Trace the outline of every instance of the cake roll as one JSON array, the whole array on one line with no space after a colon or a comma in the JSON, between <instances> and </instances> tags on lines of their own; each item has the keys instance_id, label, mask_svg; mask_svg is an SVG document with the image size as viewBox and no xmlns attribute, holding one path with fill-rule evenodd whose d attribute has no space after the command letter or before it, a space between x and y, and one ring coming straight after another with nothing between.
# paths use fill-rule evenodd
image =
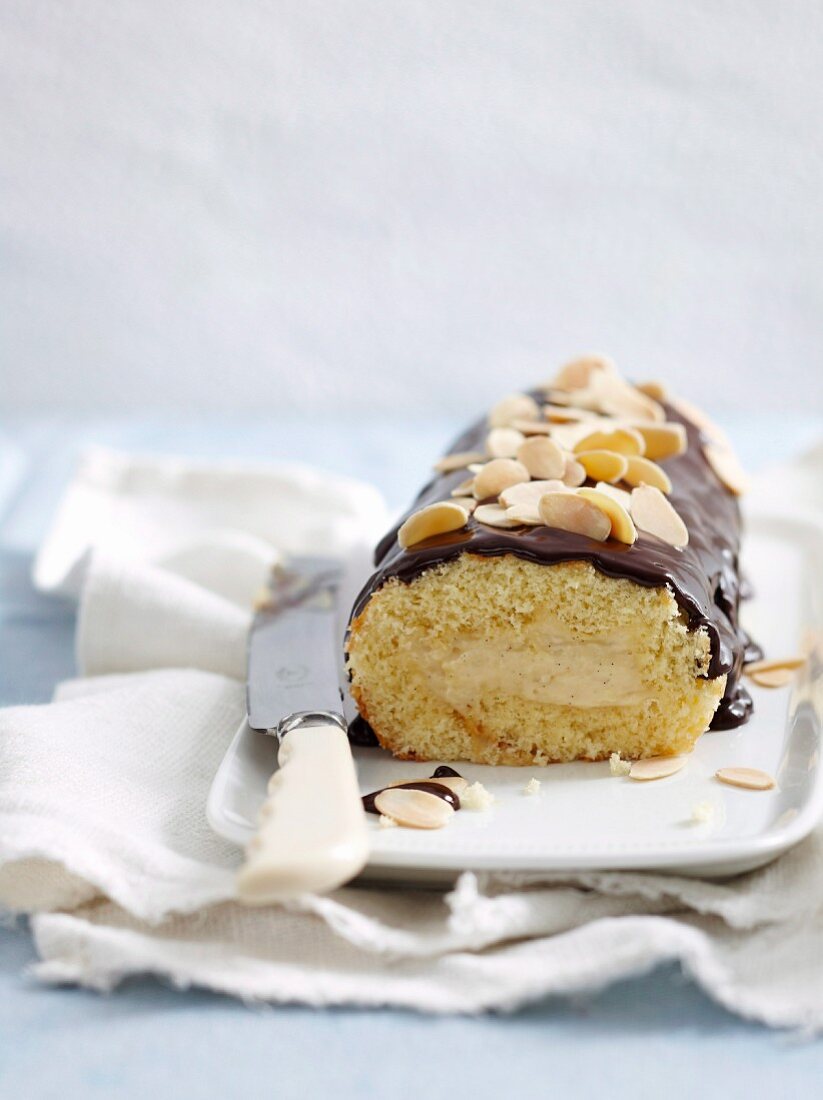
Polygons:
<instances>
[{"instance_id":1,"label":"cake roll","mask_svg":"<svg viewBox=\"0 0 823 1100\"><path fill-rule=\"evenodd\" d=\"M361 716L352 733L357 740L373 739L400 758L519 765L609 758L614 752L629 760L689 752L704 730L741 725L751 713L752 701L739 681L742 663L756 658L756 648L738 624L741 582L738 560L743 473L723 432L695 407L668 395L660 383L629 384L605 356L587 356L565 365L553 380L528 392L508 395L456 440L406 515L376 547L374 572L352 609L346 644L350 691Z\"/></svg>"}]
</instances>

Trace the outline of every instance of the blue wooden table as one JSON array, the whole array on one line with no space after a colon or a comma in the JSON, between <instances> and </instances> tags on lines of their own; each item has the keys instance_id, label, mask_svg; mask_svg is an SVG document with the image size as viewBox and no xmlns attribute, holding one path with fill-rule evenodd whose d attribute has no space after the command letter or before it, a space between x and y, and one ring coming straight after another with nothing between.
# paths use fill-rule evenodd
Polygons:
<instances>
[{"instance_id":1,"label":"blue wooden table","mask_svg":"<svg viewBox=\"0 0 823 1100\"><path fill-rule=\"evenodd\" d=\"M170 989L152 980L133 981L111 995L40 987L24 973L35 955L23 920L0 927L0 1097L33 1100L49 1097L186 1098L237 1096L311 1100L315 1097L431 1098L520 1096L603 1097L776 1097L819 1094L823 1075L823 1044L778 1034L734 1018L712 1004L674 967L571 1001L551 999L512 1015L490 1015L474 1019L424 1017L405 1012L352 1010L316 1011L298 1007L248 1008L219 996ZM447 441L455 425L442 422L412 425L380 423L356 435L342 423L182 423L141 418L126 422L0 424L0 705L47 701L56 680L72 675L73 606L33 593L28 579L33 554L69 474L74 455L83 442L211 457L296 458L310 448L318 463L377 482L394 505L408 501L433 455ZM786 457L820 433L820 423L810 419L767 425L750 420L729 425L744 458L754 468L762 461L762 439L768 438L771 457Z\"/></svg>"}]
</instances>

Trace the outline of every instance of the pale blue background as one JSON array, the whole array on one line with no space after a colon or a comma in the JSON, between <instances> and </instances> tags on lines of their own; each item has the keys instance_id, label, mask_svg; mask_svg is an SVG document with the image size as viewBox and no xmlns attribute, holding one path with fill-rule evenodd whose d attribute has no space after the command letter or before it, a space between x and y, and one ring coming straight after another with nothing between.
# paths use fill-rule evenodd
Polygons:
<instances>
[{"instance_id":1,"label":"pale blue background","mask_svg":"<svg viewBox=\"0 0 823 1100\"><path fill-rule=\"evenodd\" d=\"M421 1017L406 1012L286 1008L252 1009L210 994L172 991L151 980L134 981L108 997L77 990L40 988L22 970L35 956L23 925L0 929L0 1096L28 1100L98 1097L139 1098L243 1096L308 1100L315 1097L422 1098L554 1096L560 1098L750 1098L818 1095L823 1071L823 1046L742 1022L707 1001L675 967L572 1001L550 1000L513 1015L474 1019ZM47 701L54 681L72 674L73 607L31 592L28 579L32 551L46 526L81 440L210 456L289 458L309 445L321 464L376 481L396 505L408 499L432 457L458 425L450 422L380 422L358 432L334 419L308 423L142 420L8 424L0 450L0 704ZM761 418L731 424L744 459L754 468L763 464L763 437L768 427L770 456L778 460L820 436L821 423L811 418L767 422Z\"/></svg>"}]
</instances>

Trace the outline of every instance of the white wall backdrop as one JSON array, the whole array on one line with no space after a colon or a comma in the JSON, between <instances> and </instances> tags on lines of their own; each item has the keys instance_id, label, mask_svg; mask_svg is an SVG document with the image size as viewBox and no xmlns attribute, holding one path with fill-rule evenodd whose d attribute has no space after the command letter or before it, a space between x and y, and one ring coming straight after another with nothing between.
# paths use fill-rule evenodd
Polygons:
<instances>
[{"instance_id":1,"label":"white wall backdrop","mask_svg":"<svg viewBox=\"0 0 823 1100\"><path fill-rule=\"evenodd\" d=\"M0 403L3 409L327 409L465 410L546 373L549 365L582 348L608 349L635 376L665 376L715 407L728 400L785 410L823 405L823 144L821 137L823 6L811 0L179 0L6 0L0 7Z\"/></svg>"}]
</instances>

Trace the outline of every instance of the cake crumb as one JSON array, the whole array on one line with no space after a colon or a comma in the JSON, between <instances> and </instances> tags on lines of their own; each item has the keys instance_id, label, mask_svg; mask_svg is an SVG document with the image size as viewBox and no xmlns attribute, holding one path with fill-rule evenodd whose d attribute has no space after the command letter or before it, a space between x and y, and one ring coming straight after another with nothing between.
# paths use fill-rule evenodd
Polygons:
<instances>
[{"instance_id":1,"label":"cake crumb","mask_svg":"<svg viewBox=\"0 0 823 1100\"><path fill-rule=\"evenodd\" d=\"M380 828L390 828L397 827L397 821L393 818L385 814L380 814L378 822Z\"/></svg>"},{"instance_id":2,"label":"cake crumb","mask_svg":"<svg viewBox=\"0 0 823 1100\"><path fill-rule=\"evenodd\" d=\"M541 785L541 781L536 778L532 777L524 787L522 792L526 795L533 795L539 792Z\"/></svg>"},{"instance_id":3,"label":"cake crumb","mask_svg":"<svg viewBox=\"0 0 823 1100\"><path fill-rule=\"evenodd\" d=\"M609 761L610 771L613 776L626 776L630 774L631 768L631 762L622 760L621 756L619 752L613 752L610 756Z\"/></svg>"},{"instance_id":4,"label":"cake crumb","mask_svg":"<svg viewBox=\"0 0 823 1100\"><path fill-rule=\"evenodd\" d=\"M479 782L475 782L468 787L460 797L461 807L466 809L482 811L488 810L495 800L493 795Z\"/></svg>"},{"instance_id":5,"label":"cake crumb","mask_svg":"<svg viewBox=\"0 0 823 1100\"><path fill-rule=\"evenodd\" d=\"M713 820L715 813L715 807L711 802L707 801L696 803L692 808L692 819L694 823L705 824L709 823Z\"/></svg>"}]
</instances>

